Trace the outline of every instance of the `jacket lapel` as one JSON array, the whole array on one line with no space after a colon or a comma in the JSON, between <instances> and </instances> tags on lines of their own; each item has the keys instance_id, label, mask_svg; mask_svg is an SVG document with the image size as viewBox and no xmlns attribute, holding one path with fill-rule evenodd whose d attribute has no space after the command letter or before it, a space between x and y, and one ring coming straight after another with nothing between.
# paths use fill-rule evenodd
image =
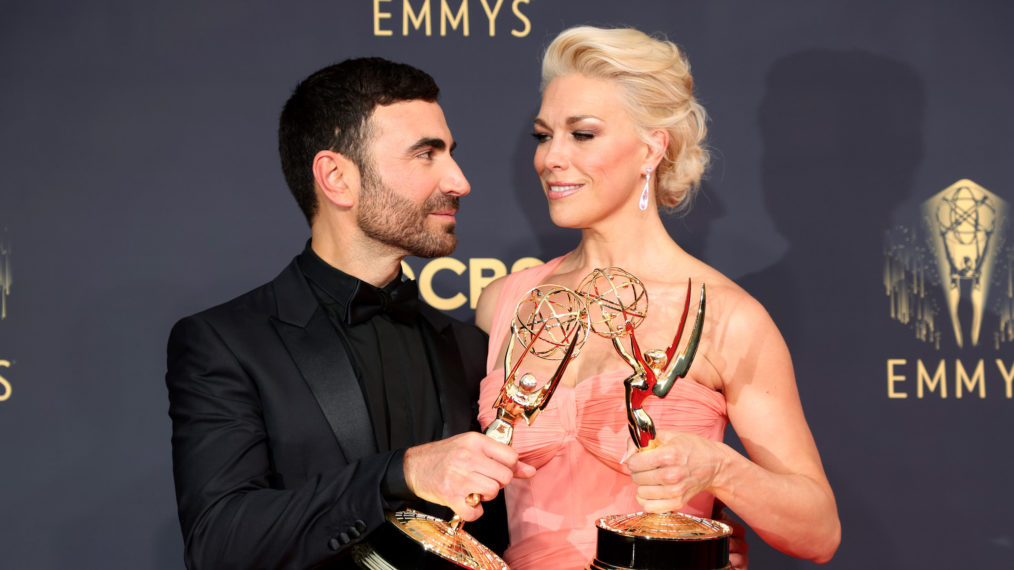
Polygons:
<instances>
[{"instance_id":1,"label":"jacket lapel","mask_svg":"<svg viewBox=\"0 0 1014 570\"><path fill-rule=\"evenodd\" d=\"M461 355L449 320L443 315L424 310L422 333L424 344L430 360L431 373L436 387L443 422L442 431L442 438L474 429L477 413L477 398L470 397Z\"/></svg>"},{"instance_id":2,"label":"jacket lapel","mask_svg":"<svg viewBox=\"0 0 1014 570\"><path fill-rule=\"evenodd\" d=\"M365 401L350 360L333 326L294 261L273 282L276 294L278 315L273 323L281 339L318 403L347 461L352 462L360 458L377 452L377 446Z\"/></svg>"}]
</instances>

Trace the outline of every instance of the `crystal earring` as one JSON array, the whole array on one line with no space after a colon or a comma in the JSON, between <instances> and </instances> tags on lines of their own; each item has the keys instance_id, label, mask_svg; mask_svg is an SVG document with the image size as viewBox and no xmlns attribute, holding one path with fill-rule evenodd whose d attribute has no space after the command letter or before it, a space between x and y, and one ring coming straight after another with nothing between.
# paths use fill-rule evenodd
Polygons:
<instances>
[{"instance_id":1,"label":"crystal earring","mask_svg":"<svg viewBox=\"0 0 1014 570\"><path fill-rule=\"evenodd\" d=\"M646 180L639 202L639 207L642 211L646 210L648 206L649 194L649 186L651 171L652 170L649 166L645 171Z\"/></svg>"}]
</instances>

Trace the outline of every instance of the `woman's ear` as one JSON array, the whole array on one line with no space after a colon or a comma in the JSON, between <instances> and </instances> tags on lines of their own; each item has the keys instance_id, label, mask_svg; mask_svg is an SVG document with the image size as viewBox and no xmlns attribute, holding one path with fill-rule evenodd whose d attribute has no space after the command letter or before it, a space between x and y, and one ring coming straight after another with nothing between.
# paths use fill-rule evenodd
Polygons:
<instances>
[{"instance_id":1,"label":"woman's ear","mask_svg":"<svg viewBox=\"0 0 1014 570\"><path fill-rule=\"evenodd\" d=\"M650 167L653 171L657 170L659 164L665 155L669 142L669 132L664 129L655 129L649 133L647 140L648 142L648 149L646 167Z\"/></svg>"}]
</instances>

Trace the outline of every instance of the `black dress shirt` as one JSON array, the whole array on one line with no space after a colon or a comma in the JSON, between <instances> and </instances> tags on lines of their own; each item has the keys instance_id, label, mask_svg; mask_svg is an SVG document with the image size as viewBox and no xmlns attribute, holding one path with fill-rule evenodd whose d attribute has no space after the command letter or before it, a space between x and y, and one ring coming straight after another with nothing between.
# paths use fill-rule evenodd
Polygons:
<instances>
[{"instance_id":1,"label":"black dress shirt","mask_svg":"<svg viewBox=\"0 0 1014 570\"><path fill-rule=\"evenodd\" d=\"M400 275L384 288L378 288L328 265L307 245L298 258L298 265L334 325L351 361L366 402L379 452L399 451L392 460L380 489L391 510L399 510L415 497L409 490L404 478L402 459L406 448L437 440L441 435L442 421L437 394L420 330L420 317L412 307L419 302L415 283Z\"/></svg>"}]
</instances>

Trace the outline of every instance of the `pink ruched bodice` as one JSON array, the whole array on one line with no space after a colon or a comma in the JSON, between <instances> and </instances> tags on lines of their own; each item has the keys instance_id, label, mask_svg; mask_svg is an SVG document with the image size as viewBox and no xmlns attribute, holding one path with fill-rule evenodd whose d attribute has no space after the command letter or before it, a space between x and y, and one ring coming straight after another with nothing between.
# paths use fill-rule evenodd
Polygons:
<instances>
[{"instance_id":1,"label":"pink ruched bodice","mask_svg":"<svg viewBox=\"0 0 1014 570\"><path fill-rule=\"evenodd\" d=\"M630 437L626 422L623 380L632 373L629 367L617 356L618 369L584 379L573 387L560 385L546 408L530 427L523 422L516 424L512 443L522 460L538 468L534 479L516 479L505 489L511 544L504 557L513 570L532 568L584 568L594 555L596 534L595 521L605 515L636 512L642 510L635 499L636 488L622 463ZM649 398L643 405L659 430L680 430L721 442L728 419L723 395L689 379L680 379L665 399ZM547 277L564 258L560 257L540 266L509 275L498 299L491 330L486 377L481 384L479 422L484 427L496 417L492 406L502 386L504 371L498 357L519 297ZM703 492L680 510L698 516L711 516L714 497Z\"/></svg>"}]
</instances>

